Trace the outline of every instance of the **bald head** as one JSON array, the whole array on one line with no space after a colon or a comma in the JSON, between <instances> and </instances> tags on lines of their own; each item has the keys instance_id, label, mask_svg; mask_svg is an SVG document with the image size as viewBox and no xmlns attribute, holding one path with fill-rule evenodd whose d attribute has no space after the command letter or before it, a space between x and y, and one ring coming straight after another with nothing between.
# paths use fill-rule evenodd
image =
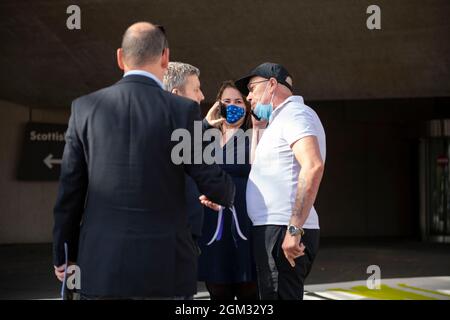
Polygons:
<instances>
[{"instance_id":1,"label":"bald head","mask_svg":"<svg viewBox=\"0 0 450 320\"><path fill-rule=\"evenodd\" d=\"M123 35L122 45L123 59L129 66L138 67L157 62L161 56L164 49L168 47L167 39L162 29L148 22L139 22L130 26Z\"/></svg>"}]
</instances>

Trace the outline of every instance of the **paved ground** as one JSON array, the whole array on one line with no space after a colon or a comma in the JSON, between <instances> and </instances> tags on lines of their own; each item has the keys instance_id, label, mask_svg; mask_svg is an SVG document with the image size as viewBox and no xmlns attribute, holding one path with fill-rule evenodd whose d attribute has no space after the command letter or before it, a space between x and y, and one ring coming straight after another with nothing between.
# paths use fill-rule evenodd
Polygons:
<instances>
[{"instance_id":1,"label":"paved ground","mask_svg":"<svg viewBox=\"0 0 450 320\"><path fill-rule=\"evenodd\" d=\"M386 298L390 299L399 298L409 299L429 297L440 299L447 299L450 292L450 244L435 244L399 239L322 239L321 248L307 282L305 299L381 299ZM59 297L60 284L55 279L52 272L51 244L34 244L32 245L0 245L0 299L54 299ZM366 273L369 265L376 265L380 267L382 281L380 290L363 290L366 285L366 280L371 274ZM208 298L203 282L199 284L199 293L196 297L200 299ZM403 293L399 291L413 292L411 294Z\"/></svg>"},{"instance_id":2,"label":"paved ground","mask_svg":"<svg viewBox=\"0 0 450 320\"><path fill-rule=\"evenodd\" d=\"M305 300L399 300L450 300L450 277L418 277L416 278L408 278L382 279L378 287L372 287L372 283L368 285L366 281L359 281L313 285L306 286L307 293L305 295Z\"/></svg>"}]
</instances>

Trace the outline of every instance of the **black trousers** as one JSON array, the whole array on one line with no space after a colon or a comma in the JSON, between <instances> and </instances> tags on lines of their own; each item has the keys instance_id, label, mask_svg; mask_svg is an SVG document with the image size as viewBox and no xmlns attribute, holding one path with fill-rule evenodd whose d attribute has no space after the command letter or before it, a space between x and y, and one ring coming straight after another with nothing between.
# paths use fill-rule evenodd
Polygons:
<instances>
[{"instance_id":1,"label":"black trousers","mask_svg":"<svg viewBox=\"0 0 450 320\"><path fill-rule=\"evenodd\" d=\"M288 226L269 225L253 227L253 241L255 260L257 272L259 296L261 300L302 300L304 292L304 282L310 271L319 247L320 230L316 229L304 229L305 233L301 240L305 247L305 255L295 259L295 267L291 266L286 258L282 249L282 245Z\"/></svg>"}]
</instances>

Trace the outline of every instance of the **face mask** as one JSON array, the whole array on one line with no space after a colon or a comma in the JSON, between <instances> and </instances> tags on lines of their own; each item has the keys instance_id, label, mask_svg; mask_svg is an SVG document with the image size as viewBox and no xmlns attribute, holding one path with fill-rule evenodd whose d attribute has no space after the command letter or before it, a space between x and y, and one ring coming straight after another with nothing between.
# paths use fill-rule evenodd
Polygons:
<instances>
[{"instance_id":1,"label":"face mask","mask_svg":"<svg viewBox=\"0 0 450 320\"><path fill-rule=\"evenodd\" d=\"M272 94L272 97L270 103L264 103L258 102L255 108L254 112L256 116L262 120L269 121L271 114L273 110L273 105L272 103L274 94ZM268 84L267 84L264 92L263 95L260 100L261 101L267 92Z\"/></svg>"},{"instance_id":2,"label":"face mask","mask_svg":"<svg viewBox=\"0 0 450 320\"><path fill-rule=\"evenodd\" d=\"M228 123L233 124L239 121L245 114L245 110L242 108L235 105L229 105L227 106L221 106L221 115L225 118Z\"/></svg>"}]
</instances>

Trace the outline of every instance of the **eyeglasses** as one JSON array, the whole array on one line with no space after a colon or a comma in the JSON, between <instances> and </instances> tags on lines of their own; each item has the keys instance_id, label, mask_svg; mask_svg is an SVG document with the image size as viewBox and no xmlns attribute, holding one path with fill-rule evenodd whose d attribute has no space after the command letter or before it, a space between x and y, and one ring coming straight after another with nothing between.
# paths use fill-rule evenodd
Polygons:
<instances>
[{"instance_id":1,"label":"eyeglasses","mask_svg":"<svg viewBox=\"0 0 450 320\"><path fill-rule=\"evenodd\" d=\"M248 92L252 92L253 88L251 86L254 84L262 83L263 82L269 81L269 79L265 79L265 80L256 81L249 83L248 82L247 89L250 91Z\"/></svg>"}]
</instances>

